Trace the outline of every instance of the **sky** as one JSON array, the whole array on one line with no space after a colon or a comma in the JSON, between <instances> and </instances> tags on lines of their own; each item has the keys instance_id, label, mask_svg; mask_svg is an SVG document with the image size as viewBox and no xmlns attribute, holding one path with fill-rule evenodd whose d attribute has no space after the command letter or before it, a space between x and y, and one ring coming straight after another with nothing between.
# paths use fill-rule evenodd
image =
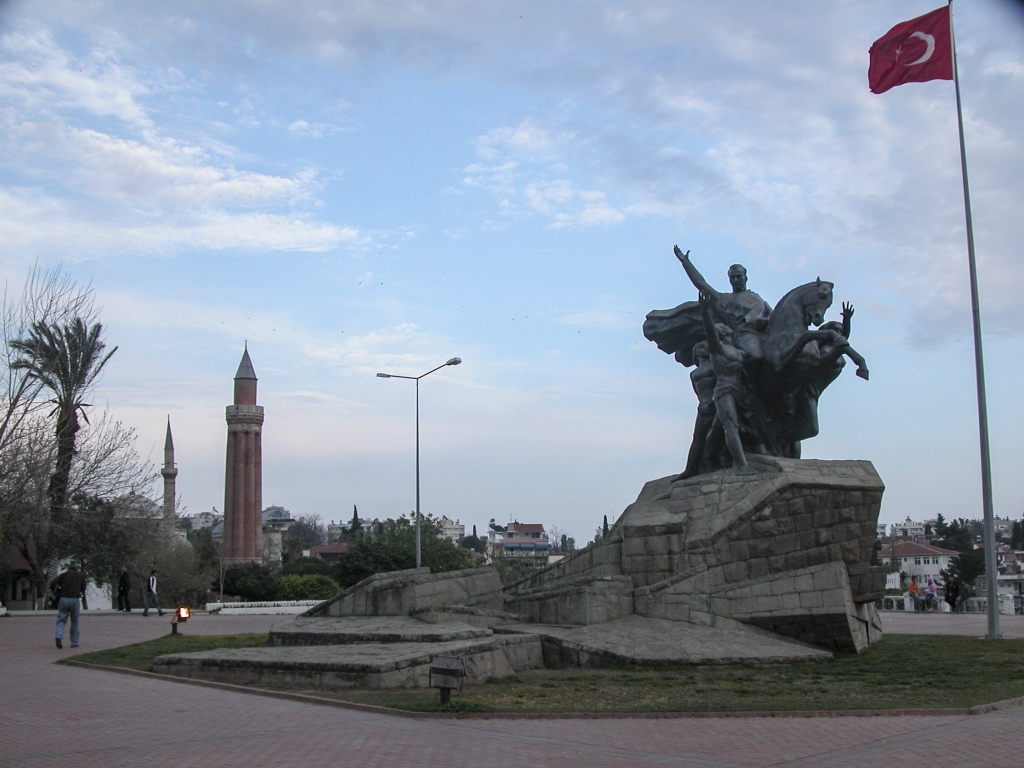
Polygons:
<instances>
[{"instance_id":1,"label":"sky","mask_svg":"<svg viewBox=\"0 0 1024 768\"><path fill-rule=\"evenodd\" d=\"M821 435L802 444L805 458L872 460L886 485L880 521L982 516L964 216L953 83L910 84L873 96L866 83L869 45L895 24L934 9L937 0L801 2L589 2L241 1L153 3L39 0L0 4L0 278L18 287L34 264L61 268L95 290L108 343L118 346L93 399L137 432L140 455L159 461L167 416L173 425L181 505L188 514L223 507L225 412L243 346L247 341L266 414L263 436L263 502L327 520L407 514L415 505L415 390L411 381L376 378L377 371L416 376L458 355L464 362L420 381L422 511L486 529L488 520L542 522L585 541L636 498L644 482L683 470L696 411L687 371L643 338L645 313L697 298L671 250L677 243L720 291L732 262L747 266L750 287L773 304L791 288L819 277L836 283L832 320L845 300L856 306L851 342L869 360L869 383L846 371L821 397ZM1024 240L1024 8L1007 0L960 0L955 18L981 289L997 515L1019 518L1024 504L1019 397L1024 286L1019 247Z\"/></svg>"}]
</instances>

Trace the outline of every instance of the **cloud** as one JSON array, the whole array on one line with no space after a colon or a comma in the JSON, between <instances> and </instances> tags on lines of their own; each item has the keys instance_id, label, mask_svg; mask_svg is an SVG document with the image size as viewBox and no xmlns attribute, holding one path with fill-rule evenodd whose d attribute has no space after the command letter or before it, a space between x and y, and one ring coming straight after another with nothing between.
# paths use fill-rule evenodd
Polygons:
<instances>
[{"instance_id":1,"label":"cloud","mask_svg":"<svg viewBox=\"0 0 1024 768\"><path fill-rule=\"evenodd\" d=\"M239 248L263 250L321 252L341 247L363 248L370 240L356 229L309 220L301 214L233 213L217 210L187 211L169 220L158 215L117 218L116 212L99 212L77 207L65 200L40 194L33 189L0 189L0 235L10 251L30 252L62 252L70 256L95 256L138 253L169 254L182 247L222 250Z\"/></svg>"},{"instance_id":2,"label":"cloud","mask_svg":"<svg viewBox=\"0 0 1024 768\"><path fill-rule=\"evenodd\" d=\"M277 250L319 252L341 247L358 248L370 241L355 228L321 221L297 208L310 201L318 187L316 170L309 168L284 176L248 171L223 162L235 153L232 148L212 139L204 145L175 138L158 128L138 99L154 94L112 50L97 48L80 57L61 49L49 32L37 30L10 33L0 40L0 96L5 96L8 106L0 115L2 155L8 183L0 188L0 230L8 246L28 254L65 248L80 255L135 252L171 253L180 248ZM299 120L305 133L321 129Z\"/></svg>"},{"instance_id":3,"label":"cloud","mask_svg":"<svg viewBox=\"0 0 1024 768\"><path fill-rule=\"evenodd\" d=\"M577 189L571 180L551 176L568 170L563 163L551 162L559 156L559 145L573 140L573 133L565 132L555 135L526 119L516 128L502 127L477 138L477 155L496 164L473 163L465 168L464 185L486 189L497 197L501 212L506 215L525 215L538 214L548 217L552 228L603 226L618 224L625 220L626 215L608 203L605 192L597 190Z\"/></svg>"},{"instance_id":4,"label":"cloud","mask_svg":"<svg viewBox=\"0 0 1024 768\"><path fill-rule=\"evenodd\" d=\"M0 50L5 60L0 62L0 97L5 103L38 113L52 113L79 110L101 117L115 117L136 128L150 128L153 124L148 112L137 102L137 97L145 95L149 91L129 69L121 65L112 50L95 49L84 57L74 57L57 45L49 31L37 29L13 32L0 38Z\"/></svg>"}]
</instances>

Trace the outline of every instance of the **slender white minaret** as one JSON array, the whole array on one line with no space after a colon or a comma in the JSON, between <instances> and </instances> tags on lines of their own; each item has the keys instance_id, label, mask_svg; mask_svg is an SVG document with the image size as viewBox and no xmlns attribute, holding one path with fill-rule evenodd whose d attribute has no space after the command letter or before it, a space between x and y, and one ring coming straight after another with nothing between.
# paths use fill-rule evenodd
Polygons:
<instances>
[{"instance_id":1,"label":"slender white minaret","mask_svg":"<svg viewBox=\"0 0 1024 768\"><path fill-rule=\"evenodd\" d=\"M174 448L169 417L168 417L164 449L164 463L161 473L164 478L162 532L165 541L172 542L175 537L175 523L176 477L179 470L175 467L174 454Z\"/></svg>"}]
</instances>

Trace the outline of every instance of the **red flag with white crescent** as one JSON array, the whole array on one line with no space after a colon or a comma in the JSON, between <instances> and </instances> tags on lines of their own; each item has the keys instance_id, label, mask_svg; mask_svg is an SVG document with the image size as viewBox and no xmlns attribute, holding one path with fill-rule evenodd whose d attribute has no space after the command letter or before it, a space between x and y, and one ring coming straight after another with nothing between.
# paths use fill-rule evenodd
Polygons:
<instances>
[{"instance_id":1,"label":"red flag with white crescent","mask_svg":"<svg viewBox=\"0 0 1024 768\"><path fill-rule=\"evenodd\" d=\"M952 48L949 5L897 25L873 43L869 51L870 59L868 76L870 89L873 93L880 94L896 86L909 82L922 82L939 79L953 80L953 52Z\"/></svg>"}]
</instances>

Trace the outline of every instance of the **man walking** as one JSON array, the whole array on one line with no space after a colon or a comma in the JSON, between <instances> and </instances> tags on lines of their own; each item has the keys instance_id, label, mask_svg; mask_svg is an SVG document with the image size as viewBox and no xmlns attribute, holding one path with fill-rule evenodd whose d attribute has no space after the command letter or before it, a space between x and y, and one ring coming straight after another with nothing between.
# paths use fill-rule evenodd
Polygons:
<instances>
[{"instance_id":1,"label":"man walking","mask_svg":"<svg viewBox=\"0 0 1024 768\"><path fill-rule=\"evenodd\" d=\"M150 606L155 606L158 612L159 616L165 615L160 605L157 589L156 569L152 569L151 574L148 580L145 595L144 609L143 616L147 618Z\"/></svg>"},{"instance_id":2,"label":"man walking","mask_svg":"<svg viewBox=\"0 0 1024 768\"><path fill-rule=\"evenodd\" d=\"M79 646L79 627L80 603L88 610L86 595L87 581L85 575L79 572L76 564L71 563L66 571L57 576L49 585L50 589L58 596L58 614L56 623L55 642L57 648L61 650L65 625L70 615L71 623L71 629L70 636L72 649Z\"/></svg>"},{"instance_id":3,"label":"man walking","mask_svg":"<svg viewBox=\"0 0 1024 768\"><path fill-rule=\"evenodd\" d=\"M117 592L118 610L126 612L131 612L130 599L130 577L126 566L122 566L121 573L119 577Z\"/></svg>"}]
</instances>

